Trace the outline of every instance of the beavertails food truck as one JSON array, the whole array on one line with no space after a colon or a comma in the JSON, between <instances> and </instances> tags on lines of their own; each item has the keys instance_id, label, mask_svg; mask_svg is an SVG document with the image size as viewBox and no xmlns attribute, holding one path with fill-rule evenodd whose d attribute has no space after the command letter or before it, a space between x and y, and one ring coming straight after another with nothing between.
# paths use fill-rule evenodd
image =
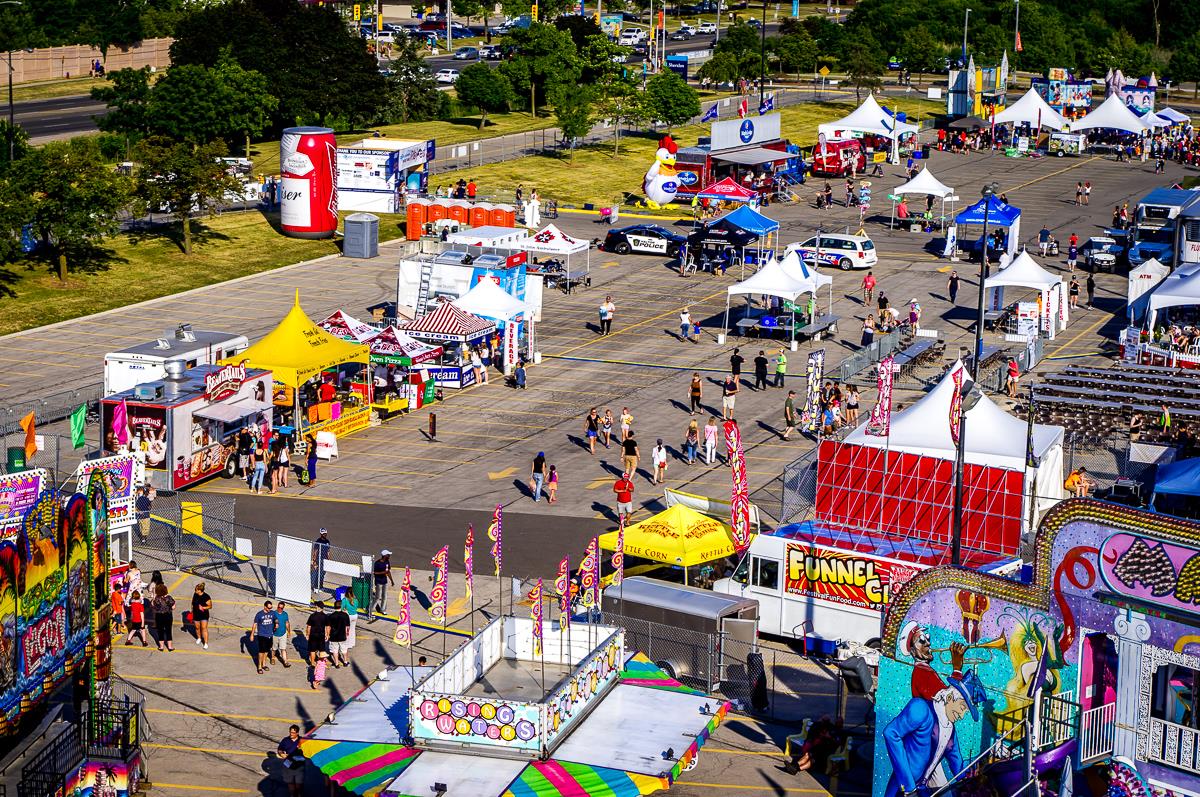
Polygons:
<instances>
[{"instance_id":1,"label":"beavertails food truck","mask_svg":"<svg viewBox=\"0 0 1200 797\"><path fill-rule=\"evenodd\" d=\"M759 604L759 633L808 640L810 650L830 656L839 641L878 647L881 634L882 611L890 602L893 592L919 571L950 560L946 548L925 541L903 540L803 522L756 534L747 552L730 578L718 580L713 587L716 592L756 599ZM1020 570L1021 560L963 549L963 565L984 572L1007 575Z\"/></svg>"},{"instance_id":2,"label":"beavertails food truck","mask_svg":"<svg viewBox=\"0 0 1200 797\"><path fill-rule=\"evenodd\" d=\"M231 478L237 470L237 437L243 429L256 428L264 437L270 433L272 420L272 371L249 369L244 365L207 365L185 370L179 361L167 363L167 376L101 400L102 448L104 456L131 451L144 455L146 480L160 489L180 490L219 473Z\"/></svg>"}]
</instances>

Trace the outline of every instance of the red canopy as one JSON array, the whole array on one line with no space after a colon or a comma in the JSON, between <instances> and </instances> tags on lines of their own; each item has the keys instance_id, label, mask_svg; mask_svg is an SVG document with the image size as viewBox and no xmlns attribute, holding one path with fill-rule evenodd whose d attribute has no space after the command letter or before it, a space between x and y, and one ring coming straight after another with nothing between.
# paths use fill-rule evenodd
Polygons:
<instances>
[{"instance_id":1,"label":"red canopy","mask_svg":"<svg viewBox=\"0 0 1200 797\"><path fill-rule=\"evenodd\" d=\"M724 201L748 202L756 197L757 193L744 187L732 179L728 177L700 191L697 196L703 199L712 199Z\"/></svg>"}]
</instances>

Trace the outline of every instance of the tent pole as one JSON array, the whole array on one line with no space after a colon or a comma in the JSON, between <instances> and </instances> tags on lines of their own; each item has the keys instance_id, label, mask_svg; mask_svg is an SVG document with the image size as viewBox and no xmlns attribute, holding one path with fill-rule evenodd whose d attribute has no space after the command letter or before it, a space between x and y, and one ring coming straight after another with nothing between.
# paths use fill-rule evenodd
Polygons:
<instances>
[{"instance_id":1,"label":"tent pole","mask_svg":"<svg viewBox=\"0 0 1200 797\"><path fill-rule=\"evenodd\" d=\"M724 317L724 321L723 326L725 335L728 336L729 332L728 322L730 309L730 304L731 298L727 291L727 305Z\"/></svg>"}]
</instances>

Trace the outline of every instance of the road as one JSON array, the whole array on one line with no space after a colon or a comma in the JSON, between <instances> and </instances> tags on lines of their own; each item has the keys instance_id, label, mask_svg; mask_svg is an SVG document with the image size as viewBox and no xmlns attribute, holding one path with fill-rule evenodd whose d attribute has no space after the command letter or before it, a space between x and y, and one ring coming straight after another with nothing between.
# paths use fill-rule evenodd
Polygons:
<instances>
[{"instance_id":1,"label":"road","mask_svg":"<svg viewBox=\"0 0 1200 797\"><path fill-rule=\"evenodd\" d=\"M28 132L32 142L36 143L72 137L79 134L95 132L98 128L93 117L103 114L106 106L86 94L46 99L25 101L14 104L16 122Z\"/></svg>"}]
</instances>

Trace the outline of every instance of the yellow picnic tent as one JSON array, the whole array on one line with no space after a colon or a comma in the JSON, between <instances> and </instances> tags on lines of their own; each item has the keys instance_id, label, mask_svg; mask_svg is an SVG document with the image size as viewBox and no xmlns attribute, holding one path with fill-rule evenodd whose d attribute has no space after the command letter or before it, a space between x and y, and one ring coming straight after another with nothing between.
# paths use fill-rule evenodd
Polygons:
<instances>
[{"instance_id":1,"label":"yellow picnic tent","mask_svg":"<svg viewBox=\"0 0 1200 797\"><path fill-rule=\"evenodd\" d=\"M297 289L294 305L274 330L249 348L233 357L222 360L220 364L236 364L246 360L250 366L271 370L275 381L288 387L297 388L317 373L344 363L360 362L366 367L369 357L369 347L364 344L347 341L332 335L313 322L304 312L299 303L299 293Z\"/></svg>"},{"instance_id":2,"label":"yellow picnic tent","mask_svg":"<svg viewBox=\"0 0 1200 797\"><path fill-rule=\"evenodd\" d=\"M687 568L736 554L736 550L729 526L681 504L676 504L648 519L627 527L624 536L624 550L626 555ZM614 531L600 536L600 547L605 550L615 550L618 532Z\"/></svg>"}]
</instances>

